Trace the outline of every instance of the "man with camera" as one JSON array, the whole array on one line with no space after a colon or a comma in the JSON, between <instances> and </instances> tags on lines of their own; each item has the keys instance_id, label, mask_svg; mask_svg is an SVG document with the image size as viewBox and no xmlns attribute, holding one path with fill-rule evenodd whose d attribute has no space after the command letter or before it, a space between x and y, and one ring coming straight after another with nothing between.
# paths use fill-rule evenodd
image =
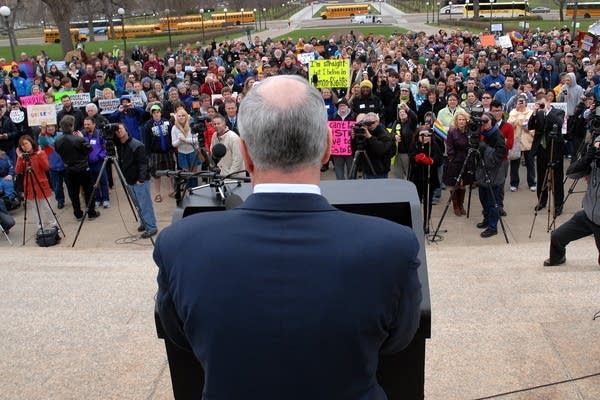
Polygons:
<instances>
[{"instance_id":1,"label":"man with camera","mask_svg":"<svg viewBox=\"0 0 600 400\"><path fill-rule=\"evenodd\" d=\"M118 158L119 165L122 171L133 201L139 213L141 221L138 231L142 233L141 238L150 238L158 232L152 201L150 194L150 174L147 155L143 143L130 136L124 124L119 123L109 126L113 131Z\"/></svg>"},{"instance_id":2,"label":"man with camera","mask_svg":"<svg viewBox=\"0 0 600 400\"><path fill-rule=\"evenodd\" d=\"M70 115L66 115L60 121L60 127L62 132L62 136L58 137L55 142L55 151L60 155L65 165L65 179L70 200L72 204L75 218L79 220L84 217L80 201L80 192L83 191L86 204L90 205L88 211L88 219L93 220L101 214L95 210L95 203L90 201L93 186L92 175L89 165L88 156L92 150L92 146L83 136L81 132L74 130L75 118Z\"/></svg>"},{"instance_id":3,"label":"man with camera","mask_svg":"<svg viewBox=\"0 0 600 400\"><path fill-rule=\"evenodd\" d=\"M390 162L396 150L395 144L392 140L381 123L377 114L372 112L367 114L358 114L356 118L356 124L353 128L351 134L351 144L353 152L364 151L364 157L357 160L361 163L356 167L363 171L363 175L365 179L386 179L390 170ZM366 159L370 160L370 165Z\"/></svg>"},{"instance_id":4,"label":"man with camera","mask_svg":"<svg viewBox=\"0 0 600 400\"><path fill-rule=\"evenodd\" d=\"M600 136L597 136L580 158L572 163L567 170L567 175L575 180L584 177L588 177L588 187L583 200L583 210L578 211L566 222L552 232L550 244L550 257L544 261L543 266L557 266L566 263L566 246L571 242L593 234L595 239L596 245L600 253L600 209L597 205L600 200ZM600 265L600 254L597 261ZM596 130L595 134L600 133Z\"/></svg>"},{"instance_id":5,"label":"man with camera","mask_svg":"<svg viewBox=\"0 0 600 400\"><path fill-rule=\"evenodd\" d=\"M553 108L544 95L539 95L535 105L534 112L529 119L528 130L535 130L531 151L536 158L536 168L538 182L537 191L538 201L535 207L536 212L546 207L548 198L548 186L551 185L554 196L554 212L555 216L561 215L564 198L563 176L564 178L563 160L565 144L561 131L565 115L564 111Z\"/></svg>"}]
</instances>

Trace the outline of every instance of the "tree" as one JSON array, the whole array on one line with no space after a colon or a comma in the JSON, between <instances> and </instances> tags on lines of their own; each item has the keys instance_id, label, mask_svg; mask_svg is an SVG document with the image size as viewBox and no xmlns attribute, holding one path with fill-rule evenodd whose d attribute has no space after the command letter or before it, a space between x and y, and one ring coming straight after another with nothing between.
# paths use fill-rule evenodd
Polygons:
<instances>
[{"instance_id":1,"label":"tree","mask_svg":"<svg viewBox=\"0 0 600 400\"><path fill-rule=\"evenodd\" d=\"M555 4L557 4L559 7L559 19L562 23L564 20L564 8L566 4L567 1L565 0L554 0Z\"/></svg>"},{"instance_id":2,"label":"tree","mask_svg":"<svg viewBox=\"0 0 600 400\"><path fill-rule=\"evenodd\" d=\"M73 4L81 0L39 0L46 5L47 5L54 20L59 32L60 41L63 53L64 54L74 49L70 33L70 23L73 12Z\"/></svg>"},{"instance_id":3,"label":"tree","mask_svg":"<svg viewBox=\"0 0 600 400\"><path fill-rule=\"evenodd\" d=\"M473 18L474 20L478 20L479 18L479 10L480 12L479 4L479 0L473 0Z\"/></svg>"}]
</instances>

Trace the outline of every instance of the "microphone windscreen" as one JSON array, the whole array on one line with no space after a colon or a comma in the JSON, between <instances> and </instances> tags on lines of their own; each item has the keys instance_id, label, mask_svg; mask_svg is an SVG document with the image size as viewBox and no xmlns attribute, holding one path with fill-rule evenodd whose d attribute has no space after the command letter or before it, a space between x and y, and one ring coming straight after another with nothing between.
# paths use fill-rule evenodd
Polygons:
<instances>
[{"instance_id":1,"label":"microphone windscreen","mask_svg":"<svg viewBox=\"0 0 600 400\"><path fill-rule=\"evenodd\" d=\"M216 158L221 158L226 154L227 150L225 145L221 143L216 143L212 148L212 156Z\"/></svg>"}]
</instances>

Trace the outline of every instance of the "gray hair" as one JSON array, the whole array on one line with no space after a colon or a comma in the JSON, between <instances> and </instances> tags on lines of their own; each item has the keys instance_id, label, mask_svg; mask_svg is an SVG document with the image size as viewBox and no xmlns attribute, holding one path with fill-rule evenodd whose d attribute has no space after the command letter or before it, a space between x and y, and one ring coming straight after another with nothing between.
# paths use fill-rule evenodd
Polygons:
<instances>
[{"instance_id":1,"label":"gray hair","mask_svg":"<svg viewBox=\"0 0 600 400\"><path fill-rule=\"evenodd\" d=\"M297 76L282 76L269 77L257 85L244 98L240 105L238 117L238 124L240 135L246 143L251 158L258 169L274 169L291 172L307 166L319 166L328 143L328 131L327 116L324 110L324 101L319 91L309 85L305 79Z\"/></svg>"},{"instance_id":2,"label":"gray hair","mask_svg":"<svg viewBox=\"0 0 600 400\"><path fill-rule=\"evenodd\" d=\"M96 105L97 104L92 103L88 103L85 107L86 113L88 110L92 110L95 112L93 113L98 113L98 109Z\"/></svg>"},{"instance_id":3,"label":"gray hair","mask_svg":"<svg viewBox=\"0 0 600 400\"><path fill-rule=\"evenodd\" d=\"M65 134L71 134L73 131L75 123L75 118L71 115L66 115L59 121L61 131Z\"/></svg>"}]
</instances>

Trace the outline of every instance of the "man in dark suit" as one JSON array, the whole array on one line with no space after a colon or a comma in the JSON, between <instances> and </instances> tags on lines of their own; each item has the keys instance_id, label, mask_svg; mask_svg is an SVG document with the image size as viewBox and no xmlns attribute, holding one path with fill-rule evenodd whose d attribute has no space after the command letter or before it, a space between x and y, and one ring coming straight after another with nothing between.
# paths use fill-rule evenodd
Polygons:
<instances>
[{"instance_id":1,"label":"man in dark suit","mask_svg":"<svg viewBox=\"0 0 600 400\"><path fill-rule=\"evenodd\" d=\"M565 143L561 132L565 115L564 110L554 109L542 94L536 101L535 110L528 121L528 128L535 131L531 151L536 157L536 166L538 183L537 190L538 202L535 207L536 212L546 207L548 196L548 187L551 183L554 197L554 215L561 215L564 198L564 170L563 161L565 149Z\"/></svg>"},{"instance_id":2,"label":"man in dark suit","mask_svg":"<svg viewBox=\"0 0 600 400\"><path fill-rule=\"evenodd\" d=\"M382 219L345 213L331 206L319 193L320 167L330 157L330 136L321 95L302 78L295 76L276 76L265 80L250 91L241 104L239 115L242 154L255 191L240 207L228 211L192 215L165 229L157 239L153 258L159 267L156 307L167 336L180 347L190 349L206 370L203 398L218 399L304 400L309 399L387 399L375 376L379 355L397 353L409 344L418 326L421 286L417 275L419 246L414 233L408 228ZM211 235L197 235L200 227L212 226Z\"/></svg>"}]
</instances>

